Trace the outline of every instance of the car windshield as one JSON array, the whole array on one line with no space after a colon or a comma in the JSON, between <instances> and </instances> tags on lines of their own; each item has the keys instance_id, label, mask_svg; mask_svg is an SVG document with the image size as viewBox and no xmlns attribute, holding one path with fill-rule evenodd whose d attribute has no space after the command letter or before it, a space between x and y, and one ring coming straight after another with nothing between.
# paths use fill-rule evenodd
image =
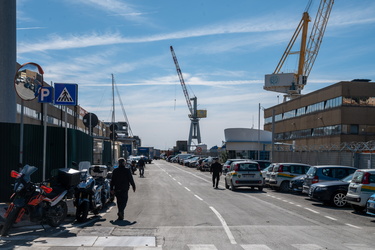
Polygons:
<instances>
[{"instance_id":1,"label":"car windshield","mask_svg":"<svg viewBox=\"0 0 375 250\"><path fill-rule=\"evenodd\" d=\"M364 175L364 172L360 171L356 171L354 174L354 176L353 176L351 181L355 183L361 183Z\"/></svg>"},{"instance_id":2,"label":"car windshield","mask_svg":"<svg viewBox=\"0 0 375 250\"><path fill-rule=\"evenodd\" d=\"M316 168L314 167L310 167L306 174L306 175L311 176L315 175L316 171Z\"/></svg>"},{"instance_id":3,"label":"car windshield","mask_svg":"<svg viewBox=\"0 0 375 250\"><path fill-rule=\"evenodd\" d=\"M353 174L351 174L347 176L340 180L346 182L350 182L352 180L353 176Z\"/></svg>"},{"instance_id":4,"label":"car windshield","mask_svg":"<svg viewBox=\"0 0 375 250\"><path fill-rule=\"evenodd\" d=\"M257 171L258 169L258 164L252 163L241 163L239 164L238 165L238 171Z\"/></svg>"}]
</instances>

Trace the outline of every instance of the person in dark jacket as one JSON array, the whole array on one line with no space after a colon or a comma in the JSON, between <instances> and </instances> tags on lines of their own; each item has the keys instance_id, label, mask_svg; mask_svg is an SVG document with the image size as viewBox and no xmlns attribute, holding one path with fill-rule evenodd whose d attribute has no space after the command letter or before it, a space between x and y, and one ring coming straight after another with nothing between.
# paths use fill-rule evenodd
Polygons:
<instances>
[{"instance_id":1,"label":"person in dark jacket","mask_svg":"<svg viewBox=\"0 0 375 250\"><path fill-rule=\"evenodd\" d=\"M144 172L145 162L143 158L144 157L141 157L138 162L139 171L140 175L140 177L144 177Z\"/></svg>"},{"instance_id":2,"label":"person in dark jacket","mask_svg":"<svg viewBox=\"0 0 375 250\"><path fill-rule=\"evenodd\" d=\"M212 175L213 187L217 189L218 187L219 182L221 174L222 174L222 165L219 163L218 158L215 158L214 161L215 162L211 164L210 168L210 172Z\"/></svg>"},{"instance_id":3,"label":"person in dark jacket","mask_svg":"<svg viewBox=\"0 0 375 250\"><path fill-rule=\"evenodd\" d=\"M125 163L125 159L121 157L118 161L118 168L114 169L112 175L111 181L110 184L111 194L114 194L116 196L116 200L118 209L118 220L123 220L124 218L124 211L126 207L128 199L128 192L130 185L131 185L134 192L136 191L136 186L131 172L129 168L126 168Z\"/></svg>"}]
</instances>

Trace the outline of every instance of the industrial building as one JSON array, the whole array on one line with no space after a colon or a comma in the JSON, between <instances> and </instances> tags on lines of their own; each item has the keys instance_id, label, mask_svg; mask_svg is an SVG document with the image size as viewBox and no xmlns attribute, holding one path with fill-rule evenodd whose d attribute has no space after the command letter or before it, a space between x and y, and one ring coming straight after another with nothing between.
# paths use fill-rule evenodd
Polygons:
<instances>
[{"instance_id":1,"label":"industrial building","mask_svg":"<svg viewBox=\"0 0 375 250\"><path fill-rule=\"evenodd\" d=\"M350 81L342 81L310 93L290 100L264 110L264 119L265 117L264 129L274 133L274 142L283 144L292 145L296 147L300 146L329 145L339 145L345 142L365 142L375 140L375 116L373 115L375 111L375 83L365 79L358 79Z\"/></svg>"},{"instance_id":2,"label":"industrial building","mask_svg":"<svg viewBox=\"0 0 375 250\"><path fill-rule=\"evenodd\" d=\"M224 130L226 146L226 150L228 154L228 158L244 158L249 159L268 160L270 157L270 151L266 150L266 146L271 144L271 132L257 129L247 128L228 128Z\"/></svg>"}]
</instances>

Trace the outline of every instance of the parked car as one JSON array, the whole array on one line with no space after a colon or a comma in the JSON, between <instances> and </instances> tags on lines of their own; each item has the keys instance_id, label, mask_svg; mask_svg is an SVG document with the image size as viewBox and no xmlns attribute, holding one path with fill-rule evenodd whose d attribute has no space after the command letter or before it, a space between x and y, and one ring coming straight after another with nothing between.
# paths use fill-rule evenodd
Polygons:
<instances>
[{"instance_id":1,"label":"parked car","mask_svg":"<svg viewBox=\"0 0 375 250\"><path fill-rule=\"evenodd\" d=\"M193 163L198 161L199 160L199 156L194 156L190 157L186 159L183 161L183 165L188 167L192 167L192 165Z\"/></svg>"},{"instance_id":2,"label":"parked car","mask_svg":"<svg viewBox=\"0 0 375 250\"><path fill-rule=\"evenodd\" d=\"M357 169L353 167L348 166L334 165L320 165L318 166L313 166L310 168L306 174L307 175L305 179L304 178L303 189L302 193L308 194L309 192L310 186L315 183L327 181L332 181L339 180L355 172Z\"/></svg>"},{"instance_id":3,"label":"parked car","mask_svg":"<svg viewBox=\"0 0 375 250\"><path fill-rule=\"evenodd\" d=\"M205 158L201 163L200 170L203 171L210 171L211 163L212 165L213 161L214 158L210 156L210 157Z\"/></svg>"},{"instance_id":4,"label":"parked car","mask_svg":"<svg viewBox=\"0 0 375 250\"><path fill-rule=\"evenodd\" d=\"M289 189L291 192L298 193L302 193L303 188L303 184L304 180L305 179L307 175L305 173L304 175L300 175L295 177L290 180L289 185Z\"/></svg>"},{"instance_id":5,"label":"parked car","mask_svg":"<svg viewBox=\"0 0 375 250\"><path fill-rule=\"evenodd\" d=\"M225 177L225 186L227 189L229 188L233 191L240 187L249 187L253 188L257 187L259 191L263 191L263 178L261 174L259 165L256 161L236 161L232 163L226 176Z\"/></svg>"},{"instance_id":6,"label":"parked car","mask_svg":"<svg viewBox=\"0 0 375 250\"><path fill-rule=\"evenodd\" d=\"M355 171L355 172L351 181L349 185L347 196L347 201L352 207L356 212L364 212L367 207L367 202L371 196L375 193L375 169L359 169Z\"/></svg>"},{"instance_id":7,"label":"parked car","mask_svg":"<svg viewBox=\"0 0 375 250\"><path fill-rule=\"evenodd\" d=\"M178 154L177 157L177 163L180 163L178 164L183 165L183 160L184 160L192 156L192 154Z\"/></svg>"},{"instance_id":8,"label":"parked car","mask_svg":"<svg viewBox=\"0 0 375 250\"><path fill-rule=\"evenodd\" d=\"M374 215L375 215L375 194L371 195L369 199L367 201L367 214Z\"/></svg>"},{"instance_id":9,"label":"parked car","mask_svg":"<svg viewBox=\"0 0 375 250\"><path fill-rule=\"evenodd\" d=\"M251 159L227 159L227 160L223 165L223 172L225 175L228 171L231 165L234 161L246 161Z\"/></svg>"},{"instance_id":10,"label":"parked car","mask_svg":"<svg viewBox=\"0 0 375 250\"><path fill-rule=\"evenodd\" d=\"M338 181L333 181L323 182L312 184L309 191L309 195L310 199L317 201L323 202L325 204L329 204L338 207L343 207L347 205L346 195L347 193L350 182L352 180L353 174L351 174Z\"/></svg>"},{"instance_id":11,"label":"parked car","mask_svg":"<svg viewBox=\"0 0 375 250\"><path fill-rule=\"evenodd\" d=\"M270 175L269 184L273 189L278 190L282 192L288 192L289 188L290 180L295 177L301 175L306 174L306 173L309 169L311 166L306 164L296 163L279 163L274 166L273 170Z\"/></svg>"},{"instance_id":12,"label":"parked car","mask_svg":"<svg viewBox=\"0 0 375 250\"><path fill-rule=\"evenodd\" d=\"M276 163L274 163L270 165L267 169L263 170L263 172L261 172L264 179L264 186L268 187L272 188L273 187L270 187L269 182L270 177L274 167L276 166Z\"/></svg>"}]
</instances>

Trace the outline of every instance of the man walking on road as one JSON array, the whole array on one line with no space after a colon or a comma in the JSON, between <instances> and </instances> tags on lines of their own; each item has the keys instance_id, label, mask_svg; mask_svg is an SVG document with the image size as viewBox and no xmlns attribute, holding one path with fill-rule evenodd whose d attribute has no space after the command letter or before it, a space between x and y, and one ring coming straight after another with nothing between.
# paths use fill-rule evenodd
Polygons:
<instances>
[{"instance_id":1,"label":"man walking on road","mask_svg":"<svg viewBox=\"0 0 375 250\"><path fill-rule=\"evenodd\" d=\"M144 172L145 162L142 157L141 157L138 162L139 171L140 173L140 177L144 177Z\"/></svg>"},{"instance_id":2,"label":"man walking on road","mask_svg":"<svg viewBox=\"0 0 375 250\"><path fill-rule=\"evenodd\" d=\"M222 174L222 165L219 163L218 158L214 158L214 163L212 163L210 168L210 172L212 175L213 187L217 189L218 187L219 182L221 174ZM215 182L216 179L216 184Z\"/></svg>"},{"instance_id":3,"label":"man walking on road","mask_svg":"<svg viewBox=\"0 0 375 250\"><path fill-rule=\"evenodd\" d=\"M115 195L118 209L118 220L123 220L124 218L124 211L126 207L128 199L128 191L131 184L134 192L136 191L136 188L134 180L131 172L130 169L125 167L125 159L123 158L119 158L118 163L118 168L114 169L112 174L112 178L110 183L110 187L111 193Z\"/></svg>"}]
</instances>

